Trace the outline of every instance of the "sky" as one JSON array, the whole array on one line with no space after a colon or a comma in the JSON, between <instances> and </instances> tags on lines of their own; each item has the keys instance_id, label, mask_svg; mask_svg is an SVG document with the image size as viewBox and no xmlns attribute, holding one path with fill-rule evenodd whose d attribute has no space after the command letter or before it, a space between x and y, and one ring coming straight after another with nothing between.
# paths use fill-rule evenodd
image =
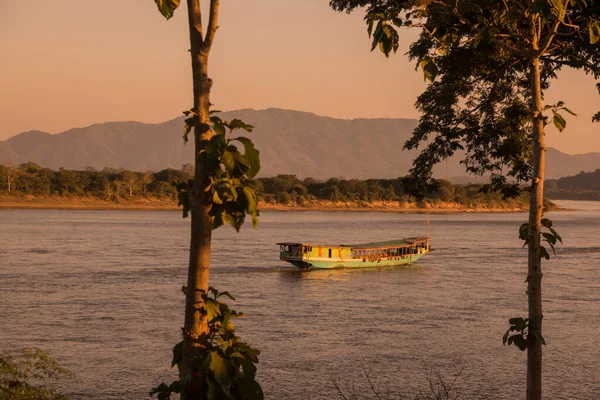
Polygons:
<instances>
[{"instance_id":1,"label":"sky","mask_svg":"<svg viewBox=\"0 0 600 400\"><path fill-rule=\"evenodd\" d=\"M0 0L3 4L0 16L0 141L25 131L34 130L56 133L101 122L131 120L154 123L173 119L192 106L188 31L185 6L179 9L171 20L167 21L159 14L153 0L56 0L18 1ZM360 10L350 15L331 11L326 0L229 0L221 2L220 24L210 57L209 70L214 83L211 100L219 110L231 110L246 108L262 109L273 107L308 111L320 115L342 118L419 118L413 103L426 86L421 73L404 55L416 32L405 30L400 34L403 44L396 55L387 59L379 51L370 52L370 43ZM577 71L564 71L546 95L545 104L564 101L579 117L568 117L567 131L560 133L550 127L547 137L547 144L570 154L600 151L600 124L591 124L591 116L600 109L600 97L591 78Z\"/></svg>"}]
</instances>

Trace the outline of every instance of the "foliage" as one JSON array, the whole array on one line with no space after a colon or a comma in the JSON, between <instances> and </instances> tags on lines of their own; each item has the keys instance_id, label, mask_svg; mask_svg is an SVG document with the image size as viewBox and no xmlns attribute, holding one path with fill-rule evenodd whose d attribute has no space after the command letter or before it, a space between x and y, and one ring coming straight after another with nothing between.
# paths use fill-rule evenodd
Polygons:
<instances>
[{"instance_id":1,"label":"foliage","mask_svg":"<svg viewBox=\"0 0 600 400\"><path fill-rule=\"evenodd\" d=\"M236 335L232 320L245 315L232 310L226 303L220 302L218 298L225 297L235 300L228 292L220 292L214 288L210 287L208 293L203 293L204 306L201 312L207 316L209 327L208 347L204 349L201 356L193 361L194 371L203 377L206 389L202 398L196 400L218 400L222 399L237 400L262 400L264 396L259 383L255 380L259 351L239 339ZM168 385L163 383L151 390L150 396L157 395L158 400L169 400L172 393L181 393L189 379L184 377L179 380L175 381ZM174 347L172 366L177 366L181 374L182 350L182 341Z\"/></svg>"},{"instance_id":2,"label":"foliage","mask_svg":"<svg viewBox=\"0 0 600 400\"><path fill-rule=\"evenodd\" d=\"M0 354L0 400L67 400L68 397L59 393L55 390L46 386L46 382L50 380L55 380L64 377L69 378L73 376L72 372L60 366L56 360L49 356L49 354L38 348L24 348L17 352L4 352Z\"/></svg>"},{"instance_id":3,"label":"foliage","mask_svg":"<svg viewBox=\"0 0 600 400\"><path fill-rule=\"evenodd\" d=\"M526 194L521 194L515 199L504 200L501 195L492 191L486 191L484 186L477 184L453 184L446 180L434 180L426 192L417 197L412 196L414 185L410 177L391 179L369 179L365 180L332 178L325 181L316 180L312 178L299 179L294 175L278 175L274 177L267 177L244 180L254 192L255 201L262 200L268 203L288 205L309 205L315 201L331 201L352 202L365 205L379 201L414 203L419 200L431 203L439 201L454 203L466 206L472 206L524 208L528 200ZM155 200L179 201L180 205L187 204L190 175L190 165L184 165L181 170L171 169L144 173L121 170L106 169L99 171L88 169L81 171L53 171L32 163L25 163L36 165L37 169L28 171L22 166L18 166L19 176L15 183L15 189L8 193L12 196L31 195L62 196L79 196L111 201L116 203L140 200ZM136 176L130 198L126 182L122 181L122 176ZM0 194L7 189L6 185L0 184ZM0 177L4 167L0 164Z\"/></svg>"},{"instance_id":4,"label":"foliage","mask_svg":"<svg viewBox=\"0 0 600 400\"><path fill-rule=\"evenodd\" d=\"M378 201L413 203L420 200L430 203L434 203L440 201L459 204L464 206L511 207L526 207L528 199L526 195L521 194L515 199L504 200L500 194L493 192L485 192L483 186L478 184L456 185L446 180L435 180L429 186L428 190L417 197L412 196L414 183L410 177L391 179L371 179L365 180L332 178L326 181L319 181L312 178L299 179L294 175L277 175L279 176L258 179L257 193L266 203L307 205L314 201L337 201L361 203L365 205Z\"/></svg>"},{"instance_id":5,"label":"foliage","mask_svg":"<svg viewBox=\"0 0 600 400\"><path fill-rule=\"evenodd\" d=\"M459 151L465 151L463 162L468 171L474 174L491 176L488 190L502 190L508 197L519 193L519 182L528 182L531 176L531 114L529 110L530 97L527 62L529 41L524 38L528 35L527 20L532 14L543 15L543 20L539 26L541 38L549 40L547 49L540 49L542 65L542 90L546 89L559 70L565 66L582 69L596 78L600 79L600 48L597 44L600 27L600 2L572 1L566 5L563 1L510 2L510 8L507 3L492 1L475 1L347 0L331 0L333 9L351 11L358 7L367 6L365 20L373 40L373 49L379 47L386 56L397 49L399 36L389 32L404 27L415 27L421 30L421 37L410 46L409 55L423 71L426 78L432 83L418 99L417 107L423 114L419 125L405 147L409 149L426 146L415 161L412 173L418 183L431 179L432 166ZM566 121L562 113L575 114L561 102L543 107L551 115L550 120L561 131L566 127ZM553 40L556 34L561 40Z\"/></svg>"},{"instance_id":6,"label":"foliage","mask_svg":"<svg viewBox=\"0 0 600 400\"><path fill-rule=\"evenodd\" d=\"M155 2L158 8L160 13L167 19L169 19L174 15L174 11L178 8L180 4L180 0L155 0Z\"/></svg>"},{"instance_id":7,"label":"foliage","mask_svg":"<svg viewBox=\"0 0 600 400\"><path fill-rule=\"evenodd\" d=\"M210 184L206 190L210 192L209 198L212 204L210 215L214 217L213 222L213 230L228 222L238 231L244 222L246 213L250 215L255 229L258 224L258 200L252 179L258 172L260 168L259 152L249 138L241 136L231 137L234 131L241 129L251 133L254 127L238 119L227 122L215 115L218 111L211 111L211 128L214 134L209 140L204 140L200 145L201 149L200 154L206 154L206 169ZM194 181L189 181L187 185L180 181L176 185L178 193L179 205L183 206L183 214L186 218L189 210L188 193ZM187 141L187 136L195 122L195 110L190 110L183 113L188 117L184 130L184 140ZM243 155L238 149L234 142L241 144L244 148Z\"/></svg>"},{"instance_id":8,"label":"foliage","mask_svg":"<svg viewBox=\"0 0 600 400\"><path fill-rule=\"evenodd\" d=\"M546 232L540 232L541 240L547 242L551 248L554 254L556 255L555 246L559 241L562 245L562 239L561 237L552 226L552 221L547 218L542 218L541 221L542 227L548 231ZM520 226L519 231L519 238L524 241L523 247L529 244L530 239L529 230L529 223L525 223ZM544 246L540 246L540 258L545 258L543 259L550 260L550 256L547 250Z\"/></svg>"},{"instance_id":9,"label":"foliage","mask_svg":"<svg viewBox=\"0 0 600 400\"><path fill-rule=\"evenodd\" d=\"M74 197L88 197L115 202L143 198L176 199L177 192L172 182L190 179L186 171L169 168L156 172L136 172L120 169L108 168L98 171L93 168L87 168L83 171L60 169L56 171L43 167L31 162L27 162L12 168L13 179L10 194ZM5 176L9 167L5 164L0 166L0 178ZM7 181L0 179L0 192L8 190Z\"/></svg>"},{"instance_id":10,"label":"foliage","mask_svg":"<svg viewBox=\"0 0 600 400\"><path fill-rule=\"evenodd\" d=\"M510 327L503 336L502 340L504 345L515 345L519 350L524 351L527 349L528 343L530 343L529 334L529 318L516 317L518 318L510 318L509 321ZM544 339L539 332L535 331L530 332L537 336L538 341L545 345L546 343Z\"/></svg>"}]
</instances>

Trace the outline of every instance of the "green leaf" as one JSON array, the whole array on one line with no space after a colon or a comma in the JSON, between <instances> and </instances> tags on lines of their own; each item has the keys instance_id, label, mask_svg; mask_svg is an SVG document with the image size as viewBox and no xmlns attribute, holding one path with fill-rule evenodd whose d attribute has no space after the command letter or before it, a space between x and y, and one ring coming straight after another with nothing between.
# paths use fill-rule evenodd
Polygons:
<instances>
[{"instance_id":1,"label":"green leaf","mask_svg":"<svg viewBox=\"0 0 600 400\"><path fill-rule=\"evenodd\" d=\"M548 260L550 259L550 255L549 254L544 246L540 246L540 259L544 258L544 259Z\"/></svg>"},{"instance_id":2,"label":"green leaf","mask_svg":"<svg viewBox=\"0 0 600 400\"><path fill-rule=\"evenodd\" d=\"M183 127L184 133L183 138L185 143L189 142L188 141L188 135L193 127L195 126L195 121L196 121L195 117L192 117L185 119L185 124L184 129Z\"/></svg>"},{"instance_id":3,"label":"green leaf","mask_svg":"<svg viewBox=\"0 0 600 400\"><path fill-rule=\"evenodd\" d=\"M566 121L565 120L559 113L555 112L554 113L553 122L556 128L561 132L565 129L566 125Z\"/></svg>"},{"instance_id":4,"label":"green leaf","mask_svg":"<svg viewBox=\"0 0 600 400\"><path fill-rule=\"evenodd\" d=\"M519 229L519 239L523 240L527 240L528 238L529 224L527 223L525 223L521 225Z\"/></svg>"},{"instance_id":5,"label":"green leaf","mask_svg":"<svg viewBox=\"0 0 600 400\"><path fill-rule=\"evenodd\" d=\"M172 362L171 367L175 366L176 365L177 365L179 369L182 361L183 341L181 341L174 346L172 350L173 354Z\"/></svg>"},{"instance_id":6,"label":"green leaf","mask_svg":"<svg viewBox=\"0 0 600 400\"><path fill-rule=\"evenodd\" d=\"M215 218L213 218L213 222L212 229L214 230L222 226L226 221L227 223L227 217L223 206L218 206L217 208L214 204L211 211L211 215Z\"/></svg>"},{"instance_id":7,"label":"green leaf","mask_svg":"<svg viewBox=\"0 0 600 400\"><path fill-rule=\"evenodd\" d=\"M252 141L245 137L238 137L234 139L240 141L244 146L245 150L244 155L247 160L249 164L249 168L247 172L248 178L253 178L259 172L260 168L260 153L255 147Z\"/></svg>"},{"instance_id":8,"label":"green leaf","mask_svg":"<svg viewBox=\"0 0 600 400\"><path fill-rule=\"evenodd\" d=\"M225 125L223 121L218 117L213 115L210 119L212 123L212 128L216 135L220 135L224 136L226 134Z\"/></svg>"},{"instance_id":9,"label":"green leaf","mask_svg":"<svg viewBox=\"0 0 600 400\"><path fill-rule=\"evenodd\" d=\"M549 229L552 228L552 221L550 219L546 218L542 218L541 221L541 225Z\"/></svg>"},{"instance_id":10,"label":"green leaf","mask_svg":"<svg viewBox=\"0 0 600 400\"><path fill-rule=\"evenodd\" d=\"M178 181L172 183L176 187L178 200L178 206L182 206L183 218L187 218L190 209L189 205L188 186L188 182Z\"/></svg>"},{"instance_id":11,"label":"green leaf","mask_svg":"<svg viewBox=\"0 0 600 400\"><path fill-rule=\"evenodd\" d=\"M514 338L514 344L522 351L526 350L527 346L527 343L523 335L516 335L512 337Z\"/></svg>"},{"instance_id":12,"label":"green leaf","mask_svg":"<svg viewBox=\"0 0 600 400\"><path fill-rule=\"evenodd\" d=\"M225 124L232 132L238 129L242 129L247 131L251 133L254 127L252 125L244 123L244 122L238 119L233 119L233 120Z\"/></svg>"},{"instance_id":13,"label":"green leaf","mask_svg":"<svg viewBox=\"0 0 600 400\"><path fill-rule=\"evenodd\" d=\"M600 40L600 24L596 23L592 23L594 24L590 24L589 28L590 42L591 45L598 43Z\"/></svg>"},{"instance_id":14,"label":"green leaf","mask_svg":"<svg viewBox=\"0 0 600 400\"><path fill-rule=\"evenodd\" d=\"M254 189L248 186L243 186L243 192L246 198L247 202L247 206L245 212L251 215L253 226L256 229L258 225L258 214L259 216L258 201Z\"/></svg>"},{"instance_id":15,"label":"green leaf","mask_svg":"<svg viewBox=\"0 0 600 400\"><path fill-rule=\"evenodd\" d=\"M381 21L378 21L377 25L373 34L373 38L371 51L373 51L379 44L381 40L382 36L382 29L383 25Z\"/></svg>"},{"instance_id":16,"label":"green leaf","mask_svg":"<svg viewBox=\"0 0 600 400\"><path fill-rule=\"evenodd\" d=\"M557 239L554 235L547 233L542 233L542 234L546 241L552 245L555 245L557 240Z\"/></svg>"},{"instance_id":17,"label":"green leaf","mask_svg":"<svg viewBox=\"0 0 600 400\"><path fill-rule=\"evenodd\" d=\"M548 228L557 240L561 243L563 243L561 236L553 229L554 228L549 227Z\"/></svg>"},{"instance_id":18,"label":"green leaf","mask_svg":"<svg viewBox=\"0 0 600 400\"><path fill-rule=\"evenodd\" d=\"M562 107L562 111L563 110L574 116L576 116L578 115L566 107Z\"/></svg>"},{"instance_id":19,"label":"green leaf","mask_svg":"<svg viewBox=\"0 0 600 400\"><path fill-rule=\"evenodd\" d=\"M167 20L171 18L173 16L175 9L177 9L178 8L180 4L180 0L155 0L155 2L160 12Z\"/></svg>"},{"instance_id":20,"label":"green leaf","mask_svg":"<svg viewBox=\"0 0 600 400\"><path fill-rule=\"evenodd\" d=\"M555 15L561 22L562 20L563 22L566 11L566 6L563 0L548 0L551 6L551 10L553 15Z\"/></svg>"},{"instance_id":21,"label":"green leaf","mask_svg":"<svg viewBox=\"0 0 600 400\"><path fill-rule=\"evenodd\" d=\"M213 203L218 204L222 204L223 202L220 198L218 192L215 190L213 193Z\"/></svg>"},{"instance_id":22,"label":"green leaf","mask_svg":"<svg viewBox=\"0 0 600 400\"><path fill-rule=\"evenodd\" d=\"M424 59L420 61L420 65L423 71L425 79L431 81L429 82L433 82L438 74L439 71L437 66L433 60L429 59Z\"/></svg>"},{"instance_id":23,"label":"green leaf","mask_svg":"<svg viewBox=\"0 0 600 400\"><path fill-rule=\"evenodd\" d=\"M209 174L214 174L216 170L220 170L220 160L222 157L222 153L226 145L226 138L222 135L216 135L211 138L206 147L207 167Z\"/></svg>"},{"instance_id":24,"label":"green leaf","mask_svg":"<svg viewBox=\"0 0 600 400\"><path fill-rule=\"evenodd\" d=\"M216 296L216 298L218 298L224 296L230 298L230 299L235 301L236 300L234 296L229 293L228 291L223 291L225 292L218 292Z\"/></svg>"},{"instance_id":25,"label":"green leaf","mask_svg":"<svg viewBox=\"0 0 600 400\"><path fill-rule=\"evenodd\" d=\"M250 167L250 165L248 161L244 156L243 154L238 151L236 150L230 152L233 156L235 163L235 167L239 175L241 175L246 174Z\"/></svg>"},{"instance_id":26,"label":"green leaf","mask_svg":"<svg viewBox=\"0 0 600 400\"><path fill-rule=\"evenodd\" d=\"M511 330L523 331L526 329L528 320L521 317L518 317L514 318L510 318L508 322L512 325Z\"/></svg>"},{"instance_id":27,"label":"green leaf","mask_svg":"<svg viewBox=\"0 0 600 400\"><path fill-rule=\"evenodd\" d=\"M208 298L207 298L204 305L207 313L207 320L210 322L217 318L221 316L220 307L219 308L220 303L212 299Z\"/></svg>"},{"instance_id":28,"label":"green leaf","mask_svg":"<svg viewBox=\"0 0 600 400\"><path fill-rule=\"evenodd\" d=\"M229 362L220 355L218 351L212 351L210 354L211 360L209 368L213 375L215 379L220 385L222 389L228 391L227 387L228 387L231 380L233 376L230 373Z\"/></svg>"}]
</instances>

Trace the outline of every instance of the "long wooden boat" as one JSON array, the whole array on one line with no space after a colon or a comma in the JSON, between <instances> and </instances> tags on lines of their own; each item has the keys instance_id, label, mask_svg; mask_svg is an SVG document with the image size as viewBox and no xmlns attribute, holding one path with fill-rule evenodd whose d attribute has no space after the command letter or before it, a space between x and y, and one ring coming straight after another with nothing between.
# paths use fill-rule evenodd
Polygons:
<instances>
[{"instance_id":1,"label":"long wooden boat","mask_svg":"<svg viewBox=\"0 0 600 400\"><path fill-rule=\"evenodd\" d=\"M280 246L280 259L288 262L301 269L314 268L324 269L341 268L361 268L394 266L413 263L418 260L424 255L432 251L430 246L431 238L427 237L411 237L397 240L349 245L320 245L284 242L276 244Z\"/></svg>"}]
</instances>

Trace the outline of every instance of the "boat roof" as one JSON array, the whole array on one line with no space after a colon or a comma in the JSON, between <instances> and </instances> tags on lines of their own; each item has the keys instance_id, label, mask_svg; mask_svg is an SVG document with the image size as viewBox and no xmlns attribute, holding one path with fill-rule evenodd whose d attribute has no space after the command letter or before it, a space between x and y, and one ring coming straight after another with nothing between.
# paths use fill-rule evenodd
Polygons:
<instances>
[{"instance_id":1,"label":"boat roof","mask_svg":"<svg viewBox=\"0 0 600 400\"><path fill-rule=\"evenodd\" d=\"M401 239L386 241L374 242L358 244L350 245L342 245L339 247L350 247L356 249L366 249L381 248L400 247L426 241L432 239L428 237L410 237Z\"/></svg>"},{"instance_id":2,"label":"boat roof","mask_svg":"<svg viewBox=\"0 0 600 400\"><path fill-rule=\"evenodd\" d=\"M307 244L300 243L294 242L289 242L277 243L277 245L281 245L292 246L297 245L318 247L339 248L345 248L360 249L364 250L369 249L378 249L399 247L403 247L412 245L419 242L424 242L432 239L429 237L423 236L421 237L411 237L400 239L386 241L363 243L359 244L345 245L346 244L338 245L329 245Z\"/></svg>"}]
</instances>

